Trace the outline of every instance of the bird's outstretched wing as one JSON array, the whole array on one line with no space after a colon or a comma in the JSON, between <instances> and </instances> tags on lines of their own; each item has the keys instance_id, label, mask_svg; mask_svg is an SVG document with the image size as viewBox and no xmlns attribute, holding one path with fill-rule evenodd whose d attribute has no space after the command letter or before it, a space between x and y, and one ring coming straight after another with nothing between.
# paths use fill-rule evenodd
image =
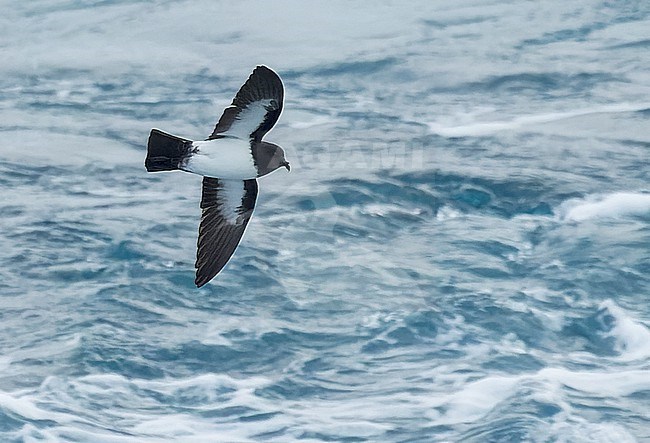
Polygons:
<instances>
[{"instance_id":1,"label":"bird's outstretched wing","mask_svg":"<svg viewBox=\"0 0 650 443\"><path fill-rule=\"evenodd\" d=\"M265 66L257 66L245 83L240 89L233 100L231 105L225 109L214 130L208 140L226 136L236 137L242 139L252 139L259 142L262 138L276 123L282 111L284 94L283 84L279 76L272 70Z\"/></svg>"},{"instance_id":2,"label":"bird's outstretched wing","mask_svg":"<svg viewBox=\"0 0 650 443\"><path fill-rule=\"evenodd\" d=\"M257 181L253 179L247 180L221 180L216 178L204 177L203 182L201 206L202 214L197 244L196 275L195 284L200 288L218 274L232 256L242 237L253 212L258 191Z\"/></svg>"}]
</instances>

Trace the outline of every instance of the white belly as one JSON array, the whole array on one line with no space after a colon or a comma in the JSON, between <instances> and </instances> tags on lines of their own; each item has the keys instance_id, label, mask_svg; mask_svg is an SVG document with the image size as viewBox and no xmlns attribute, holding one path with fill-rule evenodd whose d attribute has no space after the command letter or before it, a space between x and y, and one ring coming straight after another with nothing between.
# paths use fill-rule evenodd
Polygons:
<instances>
[{"instance_id":1,"label":"white belly","mask_svg":"<svg viewBox=\"0 0 650 443\"><path fill-rule=\"evenodd\" d=\"M245 140L233 138L221 138L219 139L204 141L198 141L193 143L194 153L186 160L181 169L204 176L227 179L251 179L257 177L257 170L255 167L251 153L249 141Z\"/></svg>"}]
</instances>

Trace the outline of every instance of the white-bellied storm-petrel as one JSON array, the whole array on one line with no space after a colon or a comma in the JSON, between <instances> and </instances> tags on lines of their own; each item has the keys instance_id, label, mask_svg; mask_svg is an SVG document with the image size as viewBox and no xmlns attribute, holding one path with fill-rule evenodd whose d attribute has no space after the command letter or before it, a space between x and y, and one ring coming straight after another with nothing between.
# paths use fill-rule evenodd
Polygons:
<instances>
[{"instance_id":1,"label":"white-bellied storm-petrel","mask_svg":"<svg viewBox=\"0 0 650 443\"><path fill-rule=\"evenodd\" d=\"M202 213L197 244L196 275L195 282L198 287L203 286L219 273L231 257L240 241L253 212L258 191L257 179L281 167L291 168L280 146L261 140L274 125L282 112L284 94L282 81L274 71L265 66L257 66L233 99L232 104L225 109L212 134L204 141L193 141L168 134L153 128L149 137L145 165L148 172L182 170L203 176L201 207Z\"/></svg>"}]
</instances>

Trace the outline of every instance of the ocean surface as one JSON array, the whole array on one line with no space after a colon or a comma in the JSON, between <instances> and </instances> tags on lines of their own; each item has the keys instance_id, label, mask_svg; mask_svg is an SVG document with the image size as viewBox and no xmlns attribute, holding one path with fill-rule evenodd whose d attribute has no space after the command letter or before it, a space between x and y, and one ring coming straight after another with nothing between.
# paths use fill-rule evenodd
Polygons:
<instances>
[{"instance_id":1,"label":"ocean surface","mask_svg":"<svg viewBox=\"0 0 650 443\"><path fill-rule=\"evenodd\" d=\"M0 7L0 442L650 442L650 3L644 0L598 1L274 1L4 0ZM193 286L201 177L179 172L148 174L143 164L148 133L153 126L191 139L205 139L242 83L258 63L273 67L285 81L286 103L279 122L266 138L285 147L293 171L278 171L261 180L257 209L239 248L224 271L201 290Z\"/></svg>"}]
</instances>

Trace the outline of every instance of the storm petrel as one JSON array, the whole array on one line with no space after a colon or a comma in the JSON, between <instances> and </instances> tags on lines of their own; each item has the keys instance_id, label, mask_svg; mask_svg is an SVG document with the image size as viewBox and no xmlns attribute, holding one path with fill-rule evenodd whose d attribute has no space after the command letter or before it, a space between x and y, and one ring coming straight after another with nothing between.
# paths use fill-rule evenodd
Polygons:
<instances>
[{"instance_id":1,"label":"storm petrel","mask_svg":"<svg viewBox=\"0 0 650 443\"><path fill-rule=\"evenodd\" d=\"M195 284L199 287L203 286L218 274L232 256L242 237L253 212L258 192L257 179L281 167L290 170L290 164L285 160L284 151L280 146L261 140L276 123L282 111L284 94L282 81L274 71L265 66L257 66L233 99L232 104L225 109L211 135L204 141L193 141L152 129L149 137L145 165L148 172L179 170L203 175L201 204L202 214L198 235Z\"/></svg>"}]
</instances>

